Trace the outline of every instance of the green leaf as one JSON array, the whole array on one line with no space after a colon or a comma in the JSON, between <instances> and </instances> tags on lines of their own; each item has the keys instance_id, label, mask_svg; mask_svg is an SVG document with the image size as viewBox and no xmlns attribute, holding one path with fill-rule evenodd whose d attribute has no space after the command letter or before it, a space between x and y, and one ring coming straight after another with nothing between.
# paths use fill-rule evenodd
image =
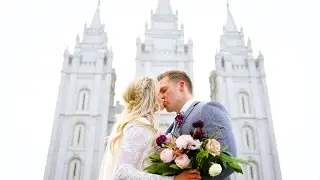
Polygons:
<instances>
[{"instance_id":1,"label":"green leaf","mask_svg":"<svg viewBox=\"0 0 320 180\"><path fill-rule=\"evenodd\" d=\"M159 162L157 169L158 167L158 173L161 174L169 171L170 169L168 164L160 164Z\"/></svg>"},{"instance_id":2,"label":"green leaf","mask_svg":"<svg viewBox=\"0 0 320 180\"><path fill-rule=\"evenodd\" d=\"M159 162L160 163L155 163L143 169L149 173L154 174L158 174L164 176L170 176L175 175L182 171L176 164L171 163L167 163Z\"/></svg>"},{"instance_id":3,"label":"green leaf","mask_svg":"<svg viewBox=\"0 0 320 180\"><path fill-rule=\"evenodd\" d=\"M221 153L219 156L219 158L223 161L228 162L232 162L232 157L224 153Z\"/></svg>"},{"instance_id":4,"label":"green leaf","mask_svg":"<svg viewBox=\"0 0 320 180\"><path fill-rule=\"evenodd\" d=\"M160 153L155 153L151 155L150 154L150 159L155 160L161 160L160 157Z\"/></svg>"},{"instance_id":5,"label":"green leaf","mask_svg":"<svg viewBox=\"0 0 320 180\"><path fill-rule=\"evenodd\" d=\"M228 162L234 162L238 163L245 164L249 165L250 163L250 162L239 158L233 157L227 154L223 153L221 153L219 157L220 157L221 160Z\"/></svg>"},{"instance_id":6,"label":"green leaf","mask_svg":"<svg viewBox=\"0 0 320 180\"><path fill-rule=\"evenodd\" d=\"M223 152L227 150L228 148L228 146L224 146L223 148L222 146L221 152Z\"/></svg>"},{"instance_id":7,"label":"green leaf","mask_svg":"<svg viewBox=\"0 0 320 180\"><path fill-rule=\"evenodd\" d=\"M233 161L239 163L248 165L252 164L250 162L239 158L233 157L232 156Z\"/></svg>"},{"instance_id":8,"label":"green leaf","mask_svg":"<svg viewBox=\"0 0 320 180\"><path fill-rule=\"evenodd\" d=\"M233 162L232 162L228 163L227 163L232 169L238 173L244 174L243 173L241 166L237 163Z\"/></svg>"},{"instance_id":9,"label":"green leaf","mask_svg":"<svg viewBox=\"0 0 320 180\"><path fill-rule=\"evenodd\" d=\"M171 170L168 171L161 174L163 176L171 176L175 175L179 173L179 171L175 171L171 169Z\"/></svg>"},{"instance_id":10,"label":"green leaf","mask_svg":"<svg viewBox=\"0 0 320 180\"><path fill-rule=\"evenodd\" d=\"M151 165L145 168L144 170L148 172L148 173L155 174L156 174L158 170L157 165L158 167L158 164L155 164Z\"/></svg>"},{"instance_id":11,"label":"green leaf","mask_svg":"<svg viewBox=\"0 0 320 180\"><path fill-rule=\"evenodd\" d=\"M162 161L161 160L157 160L151 159L151 162L154 163L161 163Z\"/></svg>"},{"instance_id":12,"label":"green leaf","mask_svg":"<svg viewBox=\"0 0 320 180\"><path fill-rule=\"evenodd\" d=\"M204 159L208 158L209 154L209 151L206 149L201 148L199 153L197 155L196 159Z\"/></svg>"},{"instance_id":13,"label":"green leaf","mask_svg":"<svg viewBox=\"0 0 320 180\"><path fill-rule=\"evenodd\" d=\"M200 148L200 150L198 154L196 155L197 169L201 169L203 166L203 164L205 161L209 156L209 151L206 149Z\"/></svg>"},{"instance_id":14,"label":"green leaf","mask_svg":"<svg viewBox=\"0 0 320 180\"><path fill-rule=\"evenodd\" d=\"M182 170L175 164L171 164L169 167L173 169L180 170Z\"/></svg>"}]
</instances>

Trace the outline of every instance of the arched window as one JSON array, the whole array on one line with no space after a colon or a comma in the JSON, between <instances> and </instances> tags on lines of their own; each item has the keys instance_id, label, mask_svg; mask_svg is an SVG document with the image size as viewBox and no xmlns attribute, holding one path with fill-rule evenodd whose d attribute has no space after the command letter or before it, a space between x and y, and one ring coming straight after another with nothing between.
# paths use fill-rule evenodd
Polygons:
<instances>
[{"instance_id":1,"label":"arched window","mask_svg":"<svg viewBox=\"0 0 320 180\"><path fill-rule=\"evenodd\" d=\"M255 61L255 67L258 68L259 68L259 61Z\"/></svg>"},{"instance_id":2,"label":"arched window","mask_svg":"<svg viewBox=\"0 0 320 180\"><path fill-rule=\"evenodd\" d=\"M80 180L81 163L82 162L78 159L74 159L70 161L68 169L68 176L67 180Z\"/></svg>"},{"instance_id":3,"label":"arched window","mask_svg":"<svg viewBox=\"0 0 320 180\"><path fill-rule=\"evenodd\" d=\"M239 105L241 114L242 114L246 115L251 113L251 109L250 104L249 97L247 93L242 92L240 93L239 94Z\"/></svg>"},{"instance_id":4,"label":"arched window","mask_svg":"<svg viewBox=\"0 0 320 180\"><path fill-rule=\"evenodd\" d=\"M225 66L225 61L224 57L222 57L221 62L221 67L224 68Z\"/></svg>"},{"instance_id":5,"label":"arched window","mask_svg":"<svg viewBox=\"0 0 320 180\"><path fill-rule=\"evenodd\" d=\"M83 124L78 124L76 125L75 125L73 133L72 145L75 146L83 146L84 138L85 128Z\"/></svg>"},{"instance_id":6,"label":"arched window","mask_svg":"<svg viewBox=\"0 0 320 180\"><path fill-rule=\"evenodd\" d=\"M83 111L85 111L89 109L89 106L90 94L88 89L83 89L81 90L80 91L78 97L78 105L77 109Z\"/></svg>"},{"instance_id":7,"label":"arched window","mask_svg":"<svg viewBox=\"0 0 320 180\"><path fill-rule=\"evenodd\" d=\"M107 65L107 61L108 61L107 55L105 55L103 61L104 65Z\"/></svg>"},{"instance_id":8,"label":"arched window","mask_svg":"<svg viewBox=\"0 0 320 180\"><path fill-rule=\"evenodd\" d=\"M72 65L72 62L73 58L74 57L70 56L68 58L68 65Z\"/></svg>"},{"instance_id":9,"label":"arched window","mask_svg":"<svg viewBox=\"0 0 320 180\"><path fill-rule=\"evenodd\" d=\"M184 52L187 53L188 53L189 48L186 44L184 47Z\"/></svg>"},{"instance_id":10,"label":"arched window","mask_svg":"<svg viewBox=\"0 0 320 180\"><path fill-rule=\"evenodd\" d=\"M144 52L145 50L145 46L144 42L141 46L141 51Z\"/></svg>"},{"instance_id":11,"label":"arched window","mask_svg":"<svg viewBox=\"0 0 320 180\"><path fill-rule=\"evenodd\" d=\"M247 178L249 180L259 180L259 173L258 166L256 162L252 161L248 167L247 165L247 172L246 170Z\"/></svg>"},{"instance_id":12,"label":"arched window","mask_svg":"<svg viewBox=\"0 0 320 180\"><path fill-rule=\"evenodd\" d=\"M256 145L254 137L254 134L252 128L249 126L244 126L242 129L242 134L243 144L244 150L251 151L255 150L256 149Z\"/></svg>"}]
</instances>

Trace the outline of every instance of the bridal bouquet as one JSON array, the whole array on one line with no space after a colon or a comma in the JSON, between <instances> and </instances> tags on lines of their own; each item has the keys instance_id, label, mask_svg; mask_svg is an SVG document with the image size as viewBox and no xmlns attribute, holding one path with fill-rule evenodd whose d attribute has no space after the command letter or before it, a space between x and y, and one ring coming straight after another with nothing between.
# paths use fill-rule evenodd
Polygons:
<instances>
[{"instance_id":1,"label":"bridal bouquet","mask_svg":"<svg viewBox=\"0 0 320 180\"><path fill-rule=\"evenodd\" d=\"M175 139L171 134L158 136L156 140L156 146L158 150L149 157L151 161L151 165L145 168L145 172L146 171L153 174L158 174L164 176L173 176L177 174L186 169L198 169L203 177L210 176L216 176L220 174L222 170L222 168L226 166L232 168L236 172L243 173L241 166L238 164L242 163L246 164L248 163L244 160L233 157L225 153L227 147L221 147L219 142L214 138L204 137L204 133L202 130L204 124L201 120L193 123L194 130L188 135L182 135Z\"/></svg>"}]
</instances>

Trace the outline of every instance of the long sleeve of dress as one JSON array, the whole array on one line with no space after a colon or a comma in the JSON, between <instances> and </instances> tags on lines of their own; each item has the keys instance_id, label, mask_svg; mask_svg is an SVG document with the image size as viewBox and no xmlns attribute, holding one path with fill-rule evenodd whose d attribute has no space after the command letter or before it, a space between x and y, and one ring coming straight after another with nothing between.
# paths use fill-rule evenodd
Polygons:
<instances>
[{"instance_id":1,"label":"long sleeve of dress","mask_svg":"<svg viewBox=\"0 0 320 180\"><path fill-rule=\"evenodd\" d=\"M168 177L148 173L142 170L140 170L139 165L145 157L143 155L144 152L151 147L152 139L153 139L153 135L149 129L140 126L134 125L129 127L124 131L124 135L121 141L120 146L118 153L118 158L117 164L115 168L115 174L116 180L173 180L173 177Z\"/></svg>"}]
</instances>

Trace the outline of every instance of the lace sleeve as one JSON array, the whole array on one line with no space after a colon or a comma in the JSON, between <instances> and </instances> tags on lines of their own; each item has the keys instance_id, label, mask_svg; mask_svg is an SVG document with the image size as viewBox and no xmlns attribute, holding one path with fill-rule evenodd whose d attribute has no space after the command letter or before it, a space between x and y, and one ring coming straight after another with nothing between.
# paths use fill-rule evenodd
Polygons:
<instances>
[{"instance_id":1,"label":"lace sleeve","mask_svg":"<svg viewBox=\"0 0 320 180\"><path fill-rule=\"evenodd\" d=\"M137 169L138 164L143 158L143 152L150 148L153 136L150 130L142 127L133 125L126 130L123 137L118 153L119 157L117 165L115 169L115 174L116 180L173 180L173 177L167 177L148 173L142 170Z\"/></svg>"}]
</instances>

